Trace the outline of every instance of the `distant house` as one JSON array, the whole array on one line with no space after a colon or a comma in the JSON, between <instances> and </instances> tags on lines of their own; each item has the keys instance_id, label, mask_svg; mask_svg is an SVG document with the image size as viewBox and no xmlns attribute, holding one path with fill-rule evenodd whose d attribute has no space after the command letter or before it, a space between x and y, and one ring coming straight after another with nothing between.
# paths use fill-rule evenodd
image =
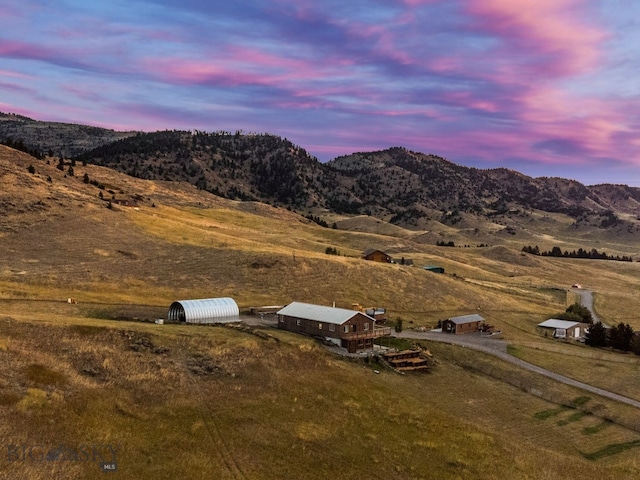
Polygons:
<instances>
[{"instance_id":1,"label":"distant house","mask_svg":"<svg viewBox=\"0 0 640 480\"><path fill-rule=\"evenodd\" d=\"M445 271L445 269L443 267L431 265L427 265L422 268L428 271L436 273L444 273Z\"/></svg>"},{"instance_id":2,"label":"distant house","mask_svg":"<svg viewBox=\"0 0 640 480\"><path fill-rule=\"evenodd\" d=\"M385 263L392 263L392 258L386 253L376 249L370 249L363 252L363 257L365 260L374 261Z\"/></svg>"},{"instance_id":3,"label":"distant house","mask_svg":"<svg viewBox=\"0 0 640 480\"><path fill-rule=\"evenodd\" d=\"M549 319L537 325L538 331L546 336L552 336L553 338L572 339L576 340L584 337L589 325L585 323L555 319Z\"/></svg>"},{"instance_id":4,"label":"distant house","mask_svg":"<svg viewBox=\"0 0 640 480\"><path fill-rule=\"evenodd\" d=\"M360 350L373 348L373 339L390 335L392 330L388 327L375 327L376 320L370 316L360 311L297 302L293 302L277 312L278 322L278 328L298 333L326 339L337 345L347 349L349 353L355 353Z\"/></svg>"},{"instance_id":5,"label":"distant house","mask_svg":"<svg viewBox=\"0 0 640 480\"><path fill-rule=\"evenodd\" d=\"M453 317L443 321L442 324L442 331L448 333L460 334L479 331L484 324L485 320L483 317L478 314L472 314L463 316Z\"/></svg>"}]
</instances>

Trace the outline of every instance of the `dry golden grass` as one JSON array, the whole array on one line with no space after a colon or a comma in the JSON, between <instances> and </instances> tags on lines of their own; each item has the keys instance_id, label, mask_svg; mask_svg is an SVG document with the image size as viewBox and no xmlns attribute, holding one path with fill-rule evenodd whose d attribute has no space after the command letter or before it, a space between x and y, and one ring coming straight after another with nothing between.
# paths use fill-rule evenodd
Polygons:
<instances>
[{"instance_id":1,"label":"dry golden grass","mask_svg":"<svg viewBox=\"0 0 640 480\"><path fill-rule=\"evenodd\" d=\"M21 438L47 445L93 443L120 445L118 478L173 478L179 474L191 478L280 478L283 471L294 478L325 478L339 468L340 478L360 478L364 475L396 478L579 478L589 472L603 479L623 478L637 469L634 443L640 434L599 416L608 406L590 412L575 391L520 372L481 354L444 345L428 345L440 362L431 374L402 376L383 370L377 375L365 364L336 358L310 340L275 330L270 338L224 327L162 326L127 322L106 327L91 326L81 323L47 327L47 337L33 335L43 324L0 320L8 350L0 353L4 393L15 397L0 410L5 438ZM54 462L11 462L4 471L15 478L54 475L58 478L94 477L98 471L95 462L70 462L66 467ZM30 365L45 365L51 365L31 373ZM554 413L563 404L569 406L573 400L577 405Z\"/></svg>"},{"instance_id":2,"label":"dry golden grass","mask_svg":"<svg viewBox=\"0 0 640 480\"><path fill-rule=\"evenodd\" d=\"M392 320L403 319L406 327L432 326L445 317L480 311L525 359L582 380L634 397L640 395L633 383L637 375L637 358L553 342L536 335L535 325L563 309L575 299L566 290L576 282L596 291L596 308L605 322L625 321L638 328L640 264L533 257L519 253L524 244L603 247L566 235L567 217L537 218L539 231L519 232L516 239L500 233L501 225L468 225L464 231L432 222L430 231L413 232L370 219L331 218L352 230L322 228L289 211L259 204L226 201L184 185L146 182L93 166L77 166L75 178L67 178L53 165L37 164L35 177L24 173L32 159L0 148L0 187L0 199L10 199L17 207L0 220L0 436L14 441L52 444L107 443L122 446L117 478L328 478L515 478L635 478L639 475L637 410L591 397L468 349L428 344L438 362L431 374L399 376L376 366L334 357L310 340L277 330L261 336L235 329L177 325L159 326L132 320L162 318L172 300L231 295L242 308L300 301L348 307L353 303L386 307ZM3 463L1 471L10 478L89 478L99 473L95 463ZM81 181L84 171L120 195L139 195L143 200L137 210L118 207L110 211L98 197L98 189ZM359 259L366 248L378 248L415 261L416 267L376 264ZM436 247L434 242L449 235L467 248ZM619 239L605 249L627 253L633 246ZM420 269L425 264L442 264L447 272L440 276ZM336 247L342 256L325 255L326 247ZM67 297L78 298L79 304L66 304ZM475 247L481 241L493 247Z\"/></svg>"},{"instance_id":3,"label":"dry golden grass","mask_svg":"<svg viewBox=\"0 0 640 480\"><path fill-rule=\"evenodd\" d=\"M588 384L632 398L640 400L640 384L628 380L632 378L637 378L640 371L640 357L632 354L623 354L601 349L595 349L579 344L559 345L555 340L543 343L538 343L533 347L519 346L511 351L517 356L529 362Z\"/></svg>"}]
</instances>

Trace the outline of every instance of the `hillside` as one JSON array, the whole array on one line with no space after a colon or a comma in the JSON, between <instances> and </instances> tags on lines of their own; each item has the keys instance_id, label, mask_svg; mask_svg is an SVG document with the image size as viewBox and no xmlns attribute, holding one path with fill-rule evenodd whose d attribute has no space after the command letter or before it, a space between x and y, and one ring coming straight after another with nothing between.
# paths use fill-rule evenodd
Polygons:
<instances>
[{"instance_id":1,"label":"hillside","mask_svg":"<svg viewBox=\"0 0 640 480\"><path fill-rule=\"evenodd\" d=\"M84 125L55 122L43 122L34 120L28 117L0 112L0 141L5 142L9 139L22 142L33 150L45 154L50 153L55 156L72 157L81 153L135 134L135 132L119 132L113 130Z\"/></svg>"},{"instance_id":2,"label":"hillside","mask_svg":"<svg viewBox=\"0 0 640 480\"><path fill-rule=\"evenodd\" d=\"M430 226L449 238L491 239L490 246L436 247L434 230L407 229L373 217L324 214L340 228L324 228L292 210L263 203L222 198L185 182L138 179L101 166L67 160L60 170L57 159L38 159L0 145L0 373L0 429L7 442L73 448L82 445L108 445L118 449L118 469L113 478L309 478L475 478L636 478L640 431L635 410L552 382L472 350L424 342L437 360L430 374L401 376L378 365L336 356L312 340L268 327L216 327L154 324L147 321L164 316L172 300L232 296L245 313L250 307L300 301L348 307L354 302L385 307L392 322L402 319L406 328L429 327L449 316L479 311L501 331L515 354L603 388L640 400L637 357L556 342L538 335L534 326L572 301L567 287L576 281L596 291L596 309L605 322L625 321L637 328L639 263L538 257L520 252L522 239L535 240L547 249L554 244L604 248L612 252L633 253L638 244L625 238L585 240L566 235L570 216L536 212L536 228L510 235L499 222L464 219L452 225L433 221ZM11 461L4 457L1 472L9 478L90 478L100 471L95 461ZM364 262L360 252L372 247L415 260L416 267ZM445 275L429 273L418 267L426 263L445 266ZM326 255L328 246L337 248L341 255Z\"/></svg>"},{"instance_id":3,"label":"hillside","mask_svg":"<svg viewBox=\"0 0 640 480\"><path fill-rule=\"evenodd\" d=\"M507 232L527 236L527 231L543 228L539 223L561 215L569 221L561 223L567 234L586 238L606 232L613 236L637 237L640 226L635 214L640 190L630 187L606 185L587 187L574 181L555 178L534 179L507 169L482 170L460 166L439 157L412 152L399 148L338 158L326 164L320 163L305 151L284 139L268 135L248 135L226 133L178 132L173 131L137 135L78 156L79 161L107 166L139 178L188 182L203 190L231 199L260 201L289 208L323 220L333 215L368 215L412 230L425 230L434 224L476 230L489 222L502 225Z\"/></svg>"},{"instance_id":4,"label":"hillside","mask_svg":"<svg viewBox=\"0 0 640 480\"><path fill-rule=\"evenodd\" d=\"M500 225L510 234L527 236L527 230L545 228L540 223L561 215L567 220L554 225L565 229L565 234L583 238L606 236L636 238L640 227L637 213L640 200L640 189L621 185L585 186L573 180L549 177L533 178L508 169L483 170L461 166L437 156L396 148L378 152L358 153L337 158L325 164L319 162L302 148L282 138L267 134L168 131L147 133L120 132L84 126L34 121L25 117L2 114L0 118L0 139L23 142L26 148L108 167L141 179L188 182L200 189L229 199L257 201L288 208L319 219L333 215L368 215L402 227L419 231L428 229L434 223L473 230L488 222Z\"/></svg>"}]
</instances>

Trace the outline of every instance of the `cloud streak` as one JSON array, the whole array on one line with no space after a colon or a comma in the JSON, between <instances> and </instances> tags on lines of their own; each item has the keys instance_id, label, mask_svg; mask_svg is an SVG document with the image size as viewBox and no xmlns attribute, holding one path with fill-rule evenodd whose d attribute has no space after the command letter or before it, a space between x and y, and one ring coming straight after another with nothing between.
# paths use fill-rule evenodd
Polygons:
<instances>
[{"instance_id":1,"label":"cloud streak","mask_svg":"<svg viewBox=\"0 0 640 480\"><path fill-rule=\"evenodd\" d=\"M6 27L0 33L0 98L4 111L26 112L39 119L79 122L123 129L197 128L203 130L245 130L283 135L324 160L345 154L400 145L414 150L438 154L456 162L483 167L514 166L531 175L549 169L549 175L567 175L588 183L606 180L610 165L627 166L632 172L639 169L638 105L640 93L632 80L639 67L632 45L637 35L631 21L640 6L628 5L621 12L608 0L434 0L272 1L243 0L216 5L200 0L113 1L100 3L71 0L8 0L0 9ZM640 174L625 176L640 185ZM615 171L609 178L614 181L621 177Z\"/></svg>"}]
</instances>

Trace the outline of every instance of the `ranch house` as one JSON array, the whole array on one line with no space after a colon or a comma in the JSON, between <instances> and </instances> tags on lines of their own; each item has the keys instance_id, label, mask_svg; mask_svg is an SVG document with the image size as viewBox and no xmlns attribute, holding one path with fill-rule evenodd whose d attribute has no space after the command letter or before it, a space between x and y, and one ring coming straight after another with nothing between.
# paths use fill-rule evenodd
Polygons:
<instances>
[{"instance_id":1,"label":"ranch house","mask_svg":"<svg viewBox=\"0 0 640 480\"><path fill-rule=\"evenodd\" d=\"M388 327L377 327L375 318L359 311L297 302L293 302L277 312L278 322L278 328L315 337L323 338L343 348L347 349L350 354L361 350L372 349L374 339L390 335L392 330Z\"/></svg>"}]
</instances>

